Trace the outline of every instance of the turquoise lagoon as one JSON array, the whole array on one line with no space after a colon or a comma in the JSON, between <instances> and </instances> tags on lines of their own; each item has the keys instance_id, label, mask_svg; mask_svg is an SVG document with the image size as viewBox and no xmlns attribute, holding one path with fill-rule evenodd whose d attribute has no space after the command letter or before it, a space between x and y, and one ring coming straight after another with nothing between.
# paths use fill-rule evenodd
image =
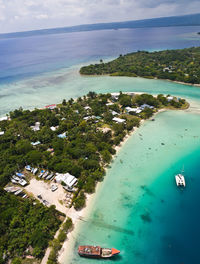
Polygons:
<instances>
[{"instance_id":1,"label":"turquoise lagoon","mask_svg":"<svg viewBox=\"0 0 200 264\"><path fill-rule=\"evenodd\" d=\"M115 247L121 250L121 254L107 263L130 263L139 264L146 263L150 264L163 263L169 264L182 263L199 263L200 259L198 252L200 241L200 229L198 225L200 218L199 208L200 202L199 192L200 180L200 118L199 114L182 111L167 111L157 115L154 122L146 121L138 131L127 141L114 160L92 203L91 207L84 219L79 221L78 227L73 234L73 248L66 257L65 263L105 263L105 260L91 260L80 258L76 252L79 244L96 244L108 247ZM174 175L182 170L184 166L187 187L183 190L176 188Z\"/></svg>"}]
</instances>

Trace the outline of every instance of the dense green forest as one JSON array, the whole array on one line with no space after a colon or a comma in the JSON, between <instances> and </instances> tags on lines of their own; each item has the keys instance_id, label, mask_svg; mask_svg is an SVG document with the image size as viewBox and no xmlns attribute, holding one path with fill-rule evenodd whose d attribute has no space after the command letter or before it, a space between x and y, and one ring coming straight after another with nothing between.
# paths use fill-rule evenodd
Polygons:
<instances>
[{"instance_id":1,"label":"dense green forest","mask_svg":"<svg viewBox=\"0 0 200 264\"><path fill-rule=\"evenodd\" d=\"M105 63L101 60L99 64L91 65L83 67L79 70L81 74L92 75L98 75L109 74L115 76L125 76L136 77L138 76L147 78L151 78L168 79L174 81L178 81L193 84L200 84L200 47L192 48L173 50L167 50L155 52L140 51L132 53L125 55L120 55L119 58L107 63Z\"/></svg>"},{"instance_id":2,"label":"dense green forest","mask_svg":"<svg viewBox=\"0 0 200 264\"><path fill-rule=\"evenodd\" d=\"M126 134L134 128L139 126L140 120L149 118L159 109L164 107L176 109L180 109L188 106L187 102L183 99L177 98L171 98L161 95L155 97L147 94L137 95L119 94L117 97L110 94L97 94L91 91L87 96L79 97L75 102L72 98L67 102L65 100L53 110L49 109L40 110L36 109L32 111L20 108L9 113L10 119L6 120L0 122L0 130L5 132L0 137L0 253L0 263L4 263L3 258L17 256L23 256L30 245L33 249L32 255L39 258L42 256L46 247L61 223L62 214L55 210L54 206L48 208L31 198L25 199L6 193L3 189L10 181L12 175L16 172L22 171L25 165L29 164L34 167L43 168L53 172L65 173L68 172L78 178L77 191L74 193L73 204L76 209L82 208L85 203L85 193L90 193L94 192L96 183L102 180L105 173L105 166L109 164L115 152L115 146L120 144ZM140 113L131 112L127 114L126 107L131 107L136 109L141 108ZM40 122L40 129L36 132L31 128L36 122ZM122 123L118 123L112 119L116 116L125 121ZM36 147L30 143L40 141ZM65 137L61 138L58 136L64 133ZM144 104L149 104L146 106L141 107ZM54 131L51 130L53 125Z\"/></svg>"},{"instance_id":3,"label":"dense green forest","mask_svg":"<svg viewBox=\"0 0 200 264\"><path fill-rule=\"evenodd\" d=\"M8 258L12 258L18 256L32 255L37 258L41 258L44 254L44 250L48 247L49 240L53 239L55 233L59 227L61 223L60 219L61 215L58 211L56 211L54 205L48 208L38 202L33 203L30 199L24 199L20 198L1 190L0 193L0 263L5 263Z\"/></svg>"}]
</instances>

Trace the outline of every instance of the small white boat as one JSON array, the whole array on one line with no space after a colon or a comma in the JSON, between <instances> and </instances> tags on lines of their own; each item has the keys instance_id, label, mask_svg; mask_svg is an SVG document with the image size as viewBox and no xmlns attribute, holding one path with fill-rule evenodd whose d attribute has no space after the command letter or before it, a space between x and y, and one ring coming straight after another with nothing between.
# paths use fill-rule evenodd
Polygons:
<instances>
[{"instance_id":1,"label":"small white boat","mask_svg":"<svg viewBox=\"0 0 200 264\"><path fill-rule=\"evenodd\" d=\"M175 175L175 178L177 186L181 186L185 187L186 186L185 181L184 175L182 174L179 174Z\"/></svg>"}]
</instances>

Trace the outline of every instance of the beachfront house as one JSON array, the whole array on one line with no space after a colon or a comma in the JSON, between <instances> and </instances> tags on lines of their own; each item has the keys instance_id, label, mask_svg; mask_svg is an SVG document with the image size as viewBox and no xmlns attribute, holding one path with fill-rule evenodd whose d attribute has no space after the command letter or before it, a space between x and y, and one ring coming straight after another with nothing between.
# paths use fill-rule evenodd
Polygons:
<instances>
[{"instance_id":1,"label":"beachfront house","mask_svg":"<svg viewBox=\"0 0 200 264\"><path fill-rule=\"evenodd\" d=\"M118 100L119 96L119 93L112 93L111 96L113 102L114 100L114 102Z\"/></svg>"},{"instance_id":2,"label":"beachfront house","mask_svg":"<svg viewBox=\"0 0 200 264\"><path fill-rule=\"evenodd\" d=\"M72 190L74 186L77 182L77 178L72 175L68 173L64 174L61 174L57 173L55 179L55 180L57 183L61 183L63 182L69 190Z\"/></svg>"},{"instance_id":3,"label":"beachfront house","mask_svg":"<svg viewBox=\"0 0 200 264\"><path fill-rule=\"evenodd\" d=\"M172 96L167 96L166 98L169 103L171 101L175 98Z\"/></svg>"},{"instance_id":4,"label":"beachfront house","mask_svg":"<svg viewBox=\"0 0 200 264\"><path fill-rule=\"evenodd\" d=\"M125 123L127 121L124 119L120 119L122 118L113 117L115 118L111 119L117 123Z\"/></svg>"},{"instance_id":5,"label":"beachfront house","mask_svg":"<svg viewBox=\"0 0 200 264\"><path fill-rule=\"evenodd\" d=\"M9 117L7 116L3 116L5 117L1 117L0 120L1 121L5 121L9 120Z\"/></svg>"}]
</instances>

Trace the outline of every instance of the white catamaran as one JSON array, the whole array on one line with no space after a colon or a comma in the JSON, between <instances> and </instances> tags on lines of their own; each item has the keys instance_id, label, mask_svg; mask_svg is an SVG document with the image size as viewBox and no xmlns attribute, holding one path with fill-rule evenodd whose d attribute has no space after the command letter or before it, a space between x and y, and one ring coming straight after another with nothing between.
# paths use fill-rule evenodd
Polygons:
<instances>
[{"instance_id":1,"label":"white catamaran","mask_svg":"<svg viewBox=\"0 0 200 264\"><path fill-rule=\"evenodd\" d=\"M184 168L181 173L182 174L179 174L175 175L175 178L177 186L181 186L185 187L186 186L185 181L184 174L183 176L184 170Z\"/></svg>"}]
</instances>

